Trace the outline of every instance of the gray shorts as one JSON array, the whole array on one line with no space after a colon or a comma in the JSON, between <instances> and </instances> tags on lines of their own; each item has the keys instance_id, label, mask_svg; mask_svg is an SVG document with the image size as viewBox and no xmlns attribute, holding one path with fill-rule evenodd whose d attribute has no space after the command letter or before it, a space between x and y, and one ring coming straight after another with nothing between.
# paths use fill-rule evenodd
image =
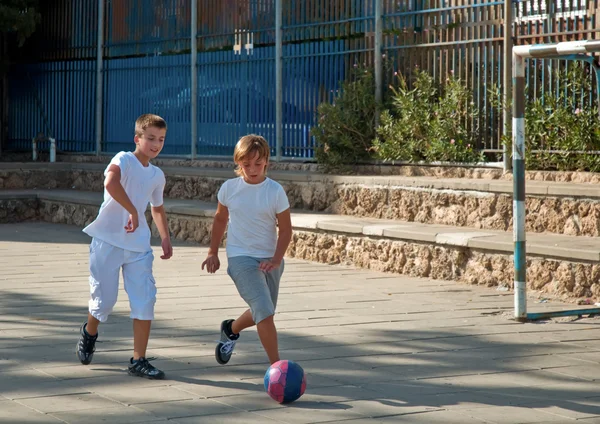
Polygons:
<instances>
[{"instance_id":1,"label":"gray shorts","mask_svg":"<svg viewBox=\"0 0 600 424\"><path fill-rule=\"evenodd\" d=\"M229 257L227 272L234 282L240 295L249 306L252 313L253 320L257 324L270 316L274 315L277 302L280 280L284 270L284 262L283 260L279 268L267 273L258 269L260 262L269 259L262 259L245 256Z\"/></svg>"}]
</instances>

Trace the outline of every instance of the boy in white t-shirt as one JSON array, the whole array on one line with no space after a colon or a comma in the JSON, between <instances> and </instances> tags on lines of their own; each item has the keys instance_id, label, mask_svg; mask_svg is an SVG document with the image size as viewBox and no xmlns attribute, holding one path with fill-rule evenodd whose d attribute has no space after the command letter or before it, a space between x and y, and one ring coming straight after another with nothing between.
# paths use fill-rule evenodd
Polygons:
<instances>
[{"instance_id":1,"label":"boy in white t-shirt","mask_svg":"<svg viewBox=\"0 0 600 424\"><path fill-rule=\"evenodd\" d=\"M266 177L271 148L262 136L248 135L241 138L235 147L234 160L237 165L236 173L240 177L224 182L218 193L218 207L213 221L211 243L207 258L202 264L210 274L219 270L218 248L228 226L226 249L228 260L228 273L234 282L240 295L250 307L238 318L223 321L221 325L221 338L216 347L215 354L218 363L225 364L229 361L240 332L256 324L259 337L271 364L280 360L276 328L273 320L277 301L280 279L284 269L283 257L291 240L292 232L289 201L285 192L280 184Z\"/></svg>"},{"instance_id":2,"label":"boy in white t-shirt","mask_svg":"<svg viewBox=\"0 0 600 424\"><path fill-rule=\"evenodd\" d=\"M128 294L133 322L134 344L133 357L129 360L128 374L153 379L164 379L164 373L150 364L146 358L146 352L156 298L156 287L152 272L153 254L150 242L151 232L145 217L145 212L150 202L152 215L162 240L163 259L169 259L173 254L166 214L163 206L164 174L159 168L148 162L156 158L163 148L167 129L166 122L159 116L146 114L139 117L135 124L135 152L119 152L111 161L105 171L104 198L96 220L82 230L92 237L90 248L90 294L88 320L81 326L77 354L82 364L87 365L92 361L100 321L105 323L117 300L119 281L119 273L122 269L125 290Z\"/></svg>"}]
</instances>

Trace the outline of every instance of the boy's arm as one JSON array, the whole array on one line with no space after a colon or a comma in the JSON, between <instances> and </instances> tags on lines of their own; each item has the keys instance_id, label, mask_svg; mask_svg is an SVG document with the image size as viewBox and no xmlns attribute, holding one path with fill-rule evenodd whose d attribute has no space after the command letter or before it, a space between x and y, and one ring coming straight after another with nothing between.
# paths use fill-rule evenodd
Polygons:
<instances>
[{"instance_id":1,"label":"boy's arm","mask_svg":"<svg viewBox=\"0 0 600 424\"><path fill-rule=\"evenodd\" d=\"M163 205L156 207L151 207L151 211L153 219L159 232L162 242L163 253L162 259L169 259L173 253L171 244L167 218L165 210Z\"/></svg>"},{"instance_id":2,"label":"boy's arm","mask_svg":"<svg viewBox=\"0 0 600 424\"><path fill-rule=\"evenodd\" d=\"M121 176L121 170L119 166L112 163L107 170L104 185L106 190L110 195L116 201L129 212L132 218L128 224L128 232L133 232L138 226L139 221L138 212L120 182Z\"/></svg>"},{"instance_id":3,"label":"boy's arm","mask_svg":"<svg viewBox=\"0 0 600 424\"><path fill-rule=\"evenodd\" d=\"M277 244L275 253L271 261L272 264L277 266L280 265L291 241L292 235L292 230L291 215L289 207L288 209L276 215L278 222L278 229L279 227Z\"/></svg>"},{"instance_id":4,"label":"boy's arm","mask_svg":"<svg viewBox=\"0 0 600 424\"><path fill-rule=\"evenodd\" d=\"M104 183L105 188L110 195L114 199L132 215L137 215L137 211L120 182L121 176L121 171L119 166L112 163L109 167Z\"/></svg>"},{"instance_id":5,"label":"boy's arm","mask_svg":"<svg viewBox=\"0 0 600 424\"><path fill-rule=\"evenodd\" d=\"M211 242L208 254L210 256L214 255L218 255L218 250L227 227L229 216L228 208L219 202L214 218L213 222L211 238Z\"/></svg>"}]
</instances>

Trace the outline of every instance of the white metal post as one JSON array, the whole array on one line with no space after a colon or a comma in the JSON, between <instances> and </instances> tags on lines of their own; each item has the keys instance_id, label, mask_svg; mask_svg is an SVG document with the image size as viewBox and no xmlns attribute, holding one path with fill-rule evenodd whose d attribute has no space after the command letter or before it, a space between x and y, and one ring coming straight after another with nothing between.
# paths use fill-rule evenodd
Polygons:
<instances>
[{"instance_id":1,"label":"white metal post","mask_svg":"<svg viewBox=\"0 0 600 424\"><path fill-rule=\"evenodd\" d=\"M525 127L524 123L525 101L524 91L525 87L525 76L524 59L515 54L513 58L513 88L514 92L512 132L513 148L513 227L514 253L514 262L515 318L524 320L527 316L526 305L526 254L525 203L526 199L525 192Z\"/></svg>"},{"instance_id":2,"label":"white metal post","mask_svg":"<svg viewBox=\"0 0 600 424\"><path fill-rule=\"evenodd\" d=\"M49 138L50 148L50 162L52 162L52 163L56 162L56 140L53 138Z\"/></svg>"},{"instance_id":3,"label":"white metal post","mask_svg":"<svg viewBox=\"0 0 600 424\"><path fill-rule=\"evenodd\" d=\"M103 52L104 30L104 15L105 9L104 0L98 0L98 14L97 29L98 33L97 42L96 89L96 154L98 157L101 153L102 141L103 113Z\"/></svg>"},{"instance_id":4,"label":"white metal post","mask_svg":"<svg viewBox=\"0 0 600 424\"><path fill-rule=\"evenodd\" d=\"M283 41L282 14L282 0L275 0L275 20L276 42L275 57L276 79L276 120L275 124L276 136L276 157L275 159L278 163L282 158L283 132L283 64L282 39Z\"/></svg>"},{"instance_id":5,"label":"white metal post","mask_svg":"<svg viewBox=\"0 0 600 424\"><path fill-rule=\"evenodd\" d=\"M191 159L195 160L197 156L197 142L198 138L197 129L197 94L198 90L197 61L197 24L198 20L197 11L197 4L198 0L191 0L191 63L190 67L191 71L191 89L190 93L191 115Z\"/></svg>"},{"instance_id":6,"label":"white metal post","mask_svg":"<svg viewBox=\"0 0 600 424\"><path fill-rule=\"evenodd\" d=\"M505 0L504 9L504 37L503 56L504 60L503 67L503 119L504 123L503 134L506 135L509 131L511 123L511 112L510 105L512 89L511 85L512 81L512 62L513 54L512 50L513 46L512 33L513 17L512 0ZM511 164L509 153L506 144L503 144L503 166L505 172L510 170Z\"/></svg>"},{"instance_id":7,"label":"white metal post","mask_svg":"<svg viewBox=\"0 0 600 424\"><path fill-rule=\"evenodd\" d=\"M376 103L379 107L382 102L383 74L383 59L382 55L383 33L383 24L382 20L383 16L382 4L383 0L375 0L375 29L374 52L375 91L375 97ZM379 110L377 110L376 121L378 124L379 120Z\"/></svg>"}]
</instances>

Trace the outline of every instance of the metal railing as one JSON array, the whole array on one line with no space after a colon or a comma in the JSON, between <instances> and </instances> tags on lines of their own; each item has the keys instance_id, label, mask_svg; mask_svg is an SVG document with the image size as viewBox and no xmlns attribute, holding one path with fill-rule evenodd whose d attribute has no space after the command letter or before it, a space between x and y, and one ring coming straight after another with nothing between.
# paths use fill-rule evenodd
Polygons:
<instances>
[{"instance_id":1,"label":"metal railing","mask_svg":"<svg viewBox=\"0 0 600 424\"><path fill-rule=\"evenodd\" d=\"M310 133L319 103L333 100L341 81L347 78L355 64L375 65L378 98L383 96L395 70L410 79L416 68L430 73L441 85L451 73L465 81L480 112L472 126L481 129L480 149L501 153L506 117L495 105L494 92L507 93L510 78L503 69L510 64L510 45L600 38L600 7L597 0L525 0L508 4L499 0L123 0L119 2L103 0L55 0L42 3L43 20L36 35L28 42L10 76L11 103L9 148L28 148L32 135L41 131L41 117L46 115L60 150L111 152L131 146L134 119L141 113L152 112L165 116L170 128L165 153L190 156L229 155L239 135L255 131L267 136L277 157L312 160L315 142ZM531 99L562 88L555 72L566 68L564 62L543 59L531 61L527 67L528 94ZM598 100L595 89L582 98L589 105ZM25 70L34 76L33 82L23 78ZM37 106L35 94L43 101Z\"/></svg>"}]
</instances>

